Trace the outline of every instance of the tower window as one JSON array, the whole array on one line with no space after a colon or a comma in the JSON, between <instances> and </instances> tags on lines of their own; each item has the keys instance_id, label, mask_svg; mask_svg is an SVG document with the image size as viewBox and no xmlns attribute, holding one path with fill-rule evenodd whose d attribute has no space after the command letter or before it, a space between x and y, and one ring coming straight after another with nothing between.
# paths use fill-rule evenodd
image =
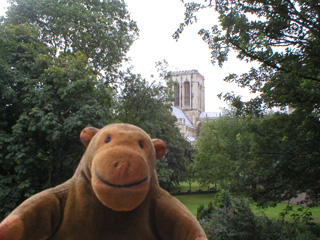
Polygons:
<instances>
[{"instance_id":1,"label":"tower window","mask_svg":"<svg viewBox=\"0 0 320 240\"><path fill-rule=\"evenodd\" d=\"M180 88L178 83L177 82L174 86L174 98L175 96L174 106L179 106L180 103L179 99L180 99L179 95L180 97L180 91L179 87Z\"/></svg>"},{"instance_id":2,"label":"tower window","mask_svg":"<svg viewBox=\"0 0 320 240\"><path fill-rule=\"evenodd\" d=\"M190 106L190 84L189 82L185 82L184 86L185 96L185 104L186 106Z\"/></svg>"}]
</instances>

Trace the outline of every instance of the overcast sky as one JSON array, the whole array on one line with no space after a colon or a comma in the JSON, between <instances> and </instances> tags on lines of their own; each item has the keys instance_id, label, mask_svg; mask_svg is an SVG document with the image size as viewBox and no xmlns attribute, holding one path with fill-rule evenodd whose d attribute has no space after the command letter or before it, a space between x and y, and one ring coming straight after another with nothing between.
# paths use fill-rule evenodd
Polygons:
<instances>
[{"instance_id":1,"label":"overcast sky","mask_svg":"<svg viewBox=\"0 0 320 240\"><path fill-rule=\"evenodd\" d=\"M134 70L138 73L142 73L145 78L149 79L150 74L154 71L155 62L166 59L173 70L188 70L197 69L205 78L205 94L206 100L205 107L207 112L214 112L219 111L223 107L227 107L227 104L217 98L217 93L233 91L243 96L247 101L250 97L248 90L240 88L235 84L226 83L222 80L230 73L241 73L246 72L250 69L251 65L235 58L235 53L230 59L221 69L219 66L213 66L211 62L210 51L207 45L197 33L201 28L209 29L215 24L217 24L217 17L213 9L202 10L198 13L198 23L186 27L178 42L171 37L184 18L184 4L179 0L126 0L132 19L136 21L140 30L140 35L138 40L134 42L127 56L131 57Z\"/></svg>"},{"instance_id":2,"label":"overcast sky","mask_svg":"<svg viewBox=\"0 0 320 240\"><path fill-rule=\"evenodd\" d=\"M206 112L214 112L221 111L221 107L227 107L226 103L218 99L217 95L221 92L225 93L229 91L233 91L241 95L247 100L250 96L247 90L239 88L235 84L225 83L222 79L230 73L238 73L247 72L250 68L249 64L238 60L233 57L221 68L217 66L212 65L210 57L210 51L205 43L197 33L202 28L208 29L212 26L217 23L216 16L213 10L209 10L201 11L198 15L198 22L186 28L178 41L174 40L172 36L175 31L184 18L184 4L179 0L125 0L132 19L136 21L140 30L139 39L134 42L127 56L131 58L131 63L134 67L133 72L140 73L148 80L152 81L151 75L155 72L155 62L165 59L169 64L171 70L198 70L205 78L205 93L206 97L205 108ZM6 0L0 0L0 13L3 15Z\"/></svg>"}]
</instances>

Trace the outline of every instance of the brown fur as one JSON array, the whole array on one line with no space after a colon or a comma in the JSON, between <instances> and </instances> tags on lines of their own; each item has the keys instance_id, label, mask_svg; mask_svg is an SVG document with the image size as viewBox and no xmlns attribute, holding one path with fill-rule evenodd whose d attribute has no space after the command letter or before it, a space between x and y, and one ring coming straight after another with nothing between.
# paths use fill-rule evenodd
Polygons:
<instances>
[{"instance_id":1,"label":"brown fur","mask_svg":"<svg viewBox=\"0 0 320 240\"><path fill-rule=\"evenodd\" d=\"M187 209L177 200L159 186L155 170L156 160L165 154L166 146L164 142L158 139L152 139L140 128L127 124L111 124L100 130L93 128L85 128L80 135L82 141L87 149L73 177L66 182L56 187L39 193L28 199L15 209L0 225L0 240L35 240L39 239L62 240L158 240L206 240L205 234L197 221Z\"/></svg>"}]
</instances>

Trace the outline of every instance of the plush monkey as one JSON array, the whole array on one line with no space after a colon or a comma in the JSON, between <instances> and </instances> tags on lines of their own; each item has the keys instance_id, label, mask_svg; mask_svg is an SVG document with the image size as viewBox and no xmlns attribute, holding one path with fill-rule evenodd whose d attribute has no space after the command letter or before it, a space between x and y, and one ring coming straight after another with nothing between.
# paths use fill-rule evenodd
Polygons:
<instances>
[{"instance_id":1,"label":"plush monkey","mask_svg":"<svg viewBox=\"0 0 320 240\"><path fill-rule=\"evenodd\" d=\"M110 124L100 130L92 127L85 128L80 135L81 141L87 148L72 178L57 187L49 189L32 196L15 209L0 225L0 240L121 240L207 240L203 230L192 214L177 200L159 186L155 170L156 160L166 153L166 145L162 140L150 138L146 132L135 126L127 124Z\"/></svg>"}]
</instances>

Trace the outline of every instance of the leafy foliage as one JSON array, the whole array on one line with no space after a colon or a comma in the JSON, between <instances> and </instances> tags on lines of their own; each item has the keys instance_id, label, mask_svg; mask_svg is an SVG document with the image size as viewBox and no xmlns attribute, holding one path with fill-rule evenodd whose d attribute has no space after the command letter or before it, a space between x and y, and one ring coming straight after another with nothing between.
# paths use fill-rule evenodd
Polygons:
<instances>
[{"instance_id":1,"label":"leafy foliage","mask_svg":"<svg viewBox=\"0 0 320 240\"><path fill-rule=\"evenodd\" d=\"M238 118L230 116L225 116L213 121L204 122L199 136L195 146L195 161L194 165L199 181L204 184L218 184L224 187L230 187L230 184L238 181L239 169L242 157L241 153L246 154L246 142L243 147L239 144L238 140L241 135L239 134L245 134L246 122ZM244 147L244 151L240 150ZM245 160L246 156L244 156Z\"/></svg>"},{"instance_id":2,"label":"leafy foliage","mask_svg":"<svg viewBox=\"0 0 320 240\"><path fill-rule=\"evenodd\" d=\"M204 207L204 205L200 205L197 210L197 218L198 220L202 219L206 217L208 217L213 213L214 209L212 202L210 201L207 208Z\"/></svg>"},{"instance_id":3,"label":"leafy foliage","mask_svg":"<svg viewBox=\"0 0 320 240\"><path fill-rule=\"evenodd\" d=\"M177 31L174 37L178 38L185 26L193 22L196 17L196 13L202 9L214 7L219 15L219 25L214 25L211 30L201 29L199 33L210 48L213 64L217 61L220 66L228 59L228 55L231 50L238 51L238 58L248 61L255 61L261 65L257 68L252 68L249 72L242 75L230 74L225 80L229 82L235 82L243 87L247 87L254 93L261 93L258 97L248 102L243 103L243 110L248 113L260 113L264 107L284 107L289 106L309 113L315 111L319 113L320 87L320 59L319 55L320 49L320 19L319 11L320 7L318 1L282 0L234 0L230 1L205 1L201 3L186 3L186 9L185 20ZM240 99L227 93L225 97L235 103Z\"/></svg>"},{"instance_id":4,"label":"leafy foliage","mask_svg":"<svg viewBox=\"0 0 320 240\"><path fill-rule=\"evenodd\" d=\"M277 113L260 118L250 117L243 118L227 115L217 120L205 123L195 147L195 167L198 173L198 178L201 183L219 183L221 187L243 192L252 197L261 204L266 204L270 201L279 201L288 200L302 192L308 193L308 204L319 204L319 186L318 181L320 172L318 167L319 151L317 147L320 143L319 134L319 125L315 116L311 118L299 119L296 112L291 115Z\"/></svg>"},{"instance_id":5,"label":"leafy foliage","mask_svg":"<svg viewBox=\"0 0 320 240\"><path fill-rule=\"evenodd\" d=\"M87 56L90 63L98 73L102 70L109 74L114 72L124 58L126 53L136 37L138 30L135 22L131 20L124 4L123 0L109 1L99 1L65 0L60 1L52 0L41 0L37 1L29 0L11 0L12 5L9 8L7 22L15 24L26 23L38 27L41 31L40 40L54 47L57 52L67 53L70 52L81 52Z\"/></svg>"},{"instance_id":6,"label":"leafy foliage","mask_svg":"<svg viewBox=\"0 0 320 240\"><path fill-rule=\"evenodd\" d=\"M319 226L313 224L296 221L294 223L290 223L278 220L271 220L264 216L255 216L250 207L247 201L242 199L232 198L224 191L221 197L218 194L214 204L210 203L207 208L201 207L197 210L201 213L199 221L207 235L208 239L226 240L232 239L236 240L240 239L257 240L266 240L275 239L284 240L288 239L297 240L307 239L314 240L320 237ZM229 201L224 200L229 197Z\"/></svg>"},{"instance_id":7,"label":"leafy foliage","mask_svg":"<svg viewBox=\"0 0 320 240\"><path fill-rule=\"evenodd\" d=\"M15 172L16 162L12 159L6 157L13 154L10 149L13 127L28 106L24 100L27 93L27 84L25 80L34 77L39 77L47 63L36 60L38 56L47 54L50 50L38 40L38 32L25 24L19 26L7 25L9 26L1 25L0 28L1 33L0 35L1 75L1 101L0 146L1 150L0 167L0 182L1 190L0 194L1 202L1 207L0 211L1 215L9 209L12 209L21 198L21 193L17 187ZM28 181L20 184L21 187L28 186Z\"/></svg>"},{"instance_id":8,"label":"leafy foliage","mask_svg":"<svg viewBox=\"0 0 320 240\"><path fill-rule=\"evenodd\" d=\"M299 115L297 111L293 115L279 114L275 114L271 117L267 117L259 121L256 126L252 125L249 127L253 134L252 136L253 140L251 149L252 153L252 170L246 180L247 182L256 183L257 189L253 195L257 198L263 199L264 202L268 200L276 201L282 199L289 199L302 192L306 192L308 195L309 204L319 204L319 190L318 186L319 178L319 150L316 146L320 143L319 133L319 123L316 115L307 117Z\"/></svg>"},{"instance_id":9,"label":"leafy foliage","mask_svg":"<svg viewBox=\"0 0 320 240\"><path fill-rule=\"evenodd\" d=\"M109 117L108 111L111 101L112 93L104 84L99 82L92 68L88 66L88 59L82 53L62 55L56 58L50 58L50 48L38 40L37 31L33 28L26 25L19 25L15 26L3 24L0 29L3 43L1 50L4 62L2 67L6 69L1 79L3 95L1 105L1 147L2 151L1 160L1 174L0 182L2 191L0 195L2 204L1 215L25 198L43 189L57 185L71 176L81 157L83 150L78 139L79 133L84 126L91 124L102 127Z\"/></svg>"}]
</instances>

